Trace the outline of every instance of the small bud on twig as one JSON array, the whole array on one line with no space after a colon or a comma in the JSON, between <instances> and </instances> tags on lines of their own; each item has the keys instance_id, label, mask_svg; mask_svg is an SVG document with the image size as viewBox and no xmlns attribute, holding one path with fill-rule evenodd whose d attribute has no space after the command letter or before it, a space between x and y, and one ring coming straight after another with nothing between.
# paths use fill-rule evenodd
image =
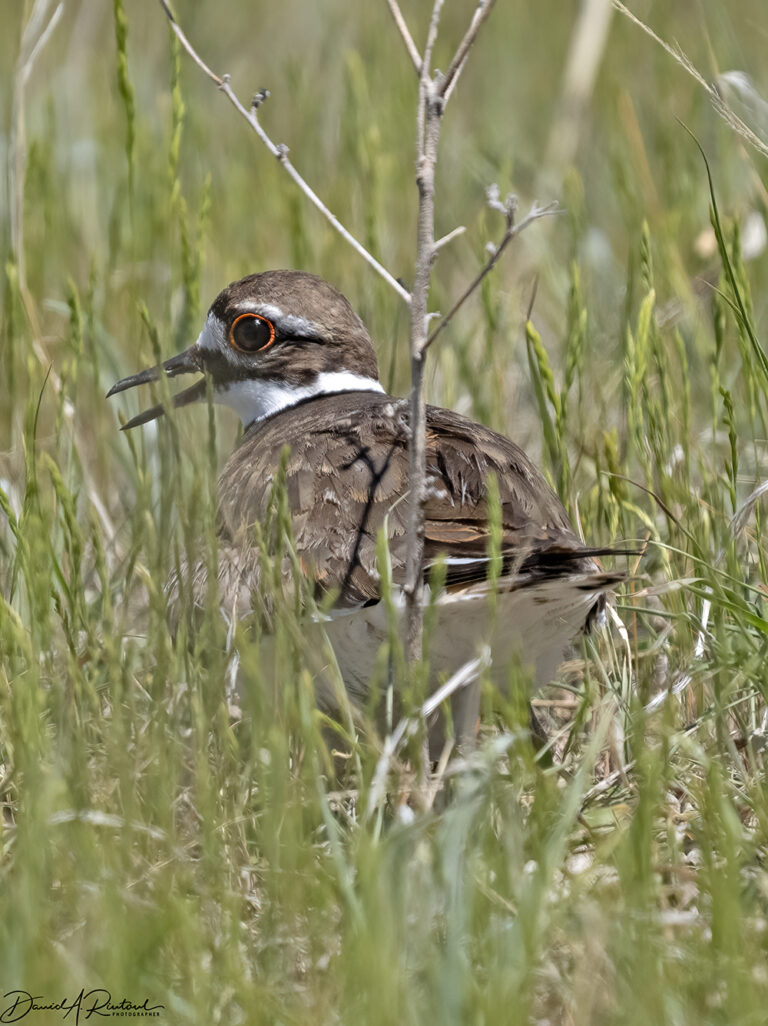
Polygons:
<instances>
[{"instance_id":1,"label":"small bud on twig","mask_svg":"<svg viewBox=\"0 0 768 1026\"><path fill-rule=\"evenodd\" d=\"M260 107L270 96L270 91L265 88L260 88L253 96L250 109L253 112L257 111Z\"/></svg>"},{"instance_id":2,"label":"small bud on twig","mask_svg":"<svg viewBox=\"0 0 768 1026\"><path fill-rule=\"evenodd\" d=\"M505 212L503 204L500 201L500 192L498 184L492 182L486 189L486 198L488 206L493 209L503 213Z\"/></svg>"}]
</instances>

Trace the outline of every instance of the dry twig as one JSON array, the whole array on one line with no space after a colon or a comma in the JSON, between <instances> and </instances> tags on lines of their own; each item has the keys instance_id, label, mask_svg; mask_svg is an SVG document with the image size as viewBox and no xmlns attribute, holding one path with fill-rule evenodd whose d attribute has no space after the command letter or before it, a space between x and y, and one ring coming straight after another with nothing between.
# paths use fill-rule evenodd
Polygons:
<instances>
[{"instance_id":1,"label":"dry twig","mask_svg":"<svg viewBox=\"0 0 768 1026\"><path fill-rule=\"evenodd\" d=\"M481 28L490 14L495 0L480 0L468 27L444 75L431 70L432 53L437 37L443 0L435 0L430 21L420 72L417 117L417 144L416 177L419 194L416 269L412 293L410 345L411 372L409 470L409 488L410 504L406 572L404 589L406 605L407 654L410 664L422 658L423 626L423 597L422 574L424 539L424 510L426 475L426 406L423 391L424 364L428 347L494 266L509 242L529 224L553 209L533 207L528 216L516 227L513 222L513 210L508 211L507 231L501 243L487 264L436 329L429 335L427 302L431 272L437 251L457 233L453 232L436 242L434 236L434 186L438 144L443 113Z\"/></svg>"},{"instance_id":2,"label":"dry twig","mask_svg":"<svg viewBox=\"0 0 768 1026\"><path fill-rule=\"evenodd\" d=\"M409 472L409 491L410 501L406 572L404 588L406 606L407 656L410 663L417 663L422 657L423 629L423 599L422 574L424 542L424 509L426 470L426 406L423 388L425 345L428 329L427 308L430 279L435 255L434 222L434 180L441 121L445 103L438 91L440 79L431 79L431 56L437 36L443 0L435 0L431 17L420 75L417 117L417 144L416 177L419 196L417 224L417 253L411 307L410 352L411 370Z\"/></svg>"},{"instance_id":3,"label":"dry twig","mask_svg":"<svg viewBox=\"0 0 768 1026\"><path fill-rule=\"evenodd\" d=\"M401 11L397 0L387 0L388 6L409 55L416 70L417 74L421 75L422 60Z\"/></svg>"},{"instance_id":4,"label":"dry twig","mask_svg":"<svg viewBox=\"0 0 768 1026\"><path fill-rule=\"evenodd\" d=\"M439 85L438 91L440 96L447 102L462 72L471 49L475 42L481 27L488 17L496 0L480 0L467 30L448 68Z\"/></svg>"},{"instance_id":5,"label":"dry twig","mask_svg":"<svg viewBox=\"0 0 768 1026\"><path fill-rule=\"evenodd\" d=\"M535 202L529 212L518 224L514 222L515 205L512 201L514 197L509 197L504 211L507 222L505 232L498 246L494 247L489 259L448 313L438 324L428 337L425 343L425 349L429 348L438 336L451 321L458 311L490 272L499 260L504 250L511 241L532 223L540 218L558 213L559 209L555 202L540 208Z\"/></svg>"},{"instance_id":6,"label":"dry twig","mask_svg":"<svg viewBox=\"0 0 768 1026\"><path fill-rule=\"evenodd\" d=\"M245 119L267 149L279 162L289 176L315 207L319 210L332 226L345 240L397 293L408 305L411 300L410 293L343 225L308 184L288 158L288 147L282 144L276 144L264 129L258 118L257 110L268 94L264 91L257 94L248 111L231 88L229 76L216 74L202 59L187 38L171 11L166 0L159 0L173 31L184 49L197 65L217 86Z\"/></svg>"}]
</instances>

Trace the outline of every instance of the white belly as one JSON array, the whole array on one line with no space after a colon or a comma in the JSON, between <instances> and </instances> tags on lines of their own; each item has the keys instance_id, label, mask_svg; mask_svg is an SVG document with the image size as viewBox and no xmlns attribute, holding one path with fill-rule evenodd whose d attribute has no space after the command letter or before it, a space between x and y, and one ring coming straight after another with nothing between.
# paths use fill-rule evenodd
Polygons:
<instances>
[{"instance_id":1,"label":"white belly","mask_svg":"<svg viewBox=\"0 0 768 1026\"><path fill-rule=\"evenodd\" d=\"M575 636L582 630L589 611L599 597L600 591L578 591L559 579L496 595L495 611L485 595L471 594L464 596L443 594L436 603L436 620L430 636L426 638L426 653L435 687L439 677L454 672L486 647L491 649L494 679L503 684L512 661L532 669L534 683L543 684L551 680ZM390 635L384 603L335 616L324 625L332 644L347 688L364 697L375 670L378 652ZM396 603L398 631L402 631L403 603L401 596Z\"/></svg>"},{"instance_id":2,"label":"white belly","mask_svg":"<svg viewBox=\"0 0 768 1026\"><path fill-rule=\"evenodd\" d=\"M433 631L424 641L430 670L429 689L431 693L452 674L490 648L491 657L490 677L503 692L508 688L510 670L515 665L530 669L534 685L551 681L559 665L566 657L571 643L583 628L589 612L603 589L585 590L586 577L578 577L548 581L496 594L495 607L484 593L443 594L437 599ZM392 634L383 602L334 616L324 625L350 698L365 706L373 686L382 694L388 682L388 664L381 650ZM457 738L468 738L473 731L479 708L479 685L473 684L453 702L453 715ZM396 601L397 630L402 638L404 600L401 594ZM317 691L322 702L323 688L321 683Z\"/></svg>"}]
</instances>

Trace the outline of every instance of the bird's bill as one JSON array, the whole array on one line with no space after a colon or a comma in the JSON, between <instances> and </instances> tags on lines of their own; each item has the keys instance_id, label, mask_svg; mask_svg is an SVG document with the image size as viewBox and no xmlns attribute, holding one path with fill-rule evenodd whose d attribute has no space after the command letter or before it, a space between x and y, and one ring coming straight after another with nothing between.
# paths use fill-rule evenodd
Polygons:
<instances>
[{"instance_id":1,"label":"bird's bill","mask_svg":"<svg viewBox=\"0 0 768 1026\"><path fill-rule=\"evenodd\" d=\"M194 345L166 361L160 366L149 368L120 380L107 392L107 398L133 387L159 380L163 373L170 378L181 374L203 372L199 348ZM204 399L206 394L206 386L205 379L201 379L190 387L174 395L171 401L174 408L180 408ZM167 411L161 403L133 417L122 426L121 430L128 430L155 420Z\"/></svg>"}]
</instances>

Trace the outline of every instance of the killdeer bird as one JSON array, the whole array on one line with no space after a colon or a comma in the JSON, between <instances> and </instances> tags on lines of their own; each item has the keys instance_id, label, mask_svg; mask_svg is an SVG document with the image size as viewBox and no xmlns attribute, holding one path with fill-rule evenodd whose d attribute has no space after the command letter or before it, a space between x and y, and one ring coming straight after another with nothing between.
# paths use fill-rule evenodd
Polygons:
<instances>
[{"instance_id":1,"label":"killdeer bird","mask_svg":"<svg viewBox=\"0 0 768 1026\"><path fill-rule=\"evenodd\" d=\"M404 580L408 512L408 402L386 394L379 380L375 350L363 323L342 294L321 278L299 271L277 270L251 275L229 285L214 300L197 342L176 357L115 383L109 395L167 376L198 372L204 376L171 400L176 408L205 398L208 375L215 401L232 407L241 417L245 432L219 478L219 589L223 608L245 618L258 606L262 561L252 541L254 525L263 522L284 449L290 449L283 471L298 563L318 593L334 595L332 613L325 624L347 691L355 703L367 702L377 653L389 633L376 556L377 534L386 531L395 586ZM603 611L606 594L624 575L602 571L595 557L603 553L585 546L576 534L560 501L523 450L506 438L449 410L428 406L424 574L440 560L445 568L429 655L432 687L477 655L480 645L490 646L496 680L504 686L512 658L531 666L537 683L550 681L573 641ZM454 702L454 725L459 741L473 733L478 711L478 690L465 689ZM494 477L501 513L501 571L490 575L489 480ZM165 409L159 404L122 425L127 430L160 417ZM204 563L192 572L197 595L205 594ZM332 692L318 684L318 701L333 709ZM493 615L489 615L489 591L494 590Z\"/></svg>"}]
</instances>

